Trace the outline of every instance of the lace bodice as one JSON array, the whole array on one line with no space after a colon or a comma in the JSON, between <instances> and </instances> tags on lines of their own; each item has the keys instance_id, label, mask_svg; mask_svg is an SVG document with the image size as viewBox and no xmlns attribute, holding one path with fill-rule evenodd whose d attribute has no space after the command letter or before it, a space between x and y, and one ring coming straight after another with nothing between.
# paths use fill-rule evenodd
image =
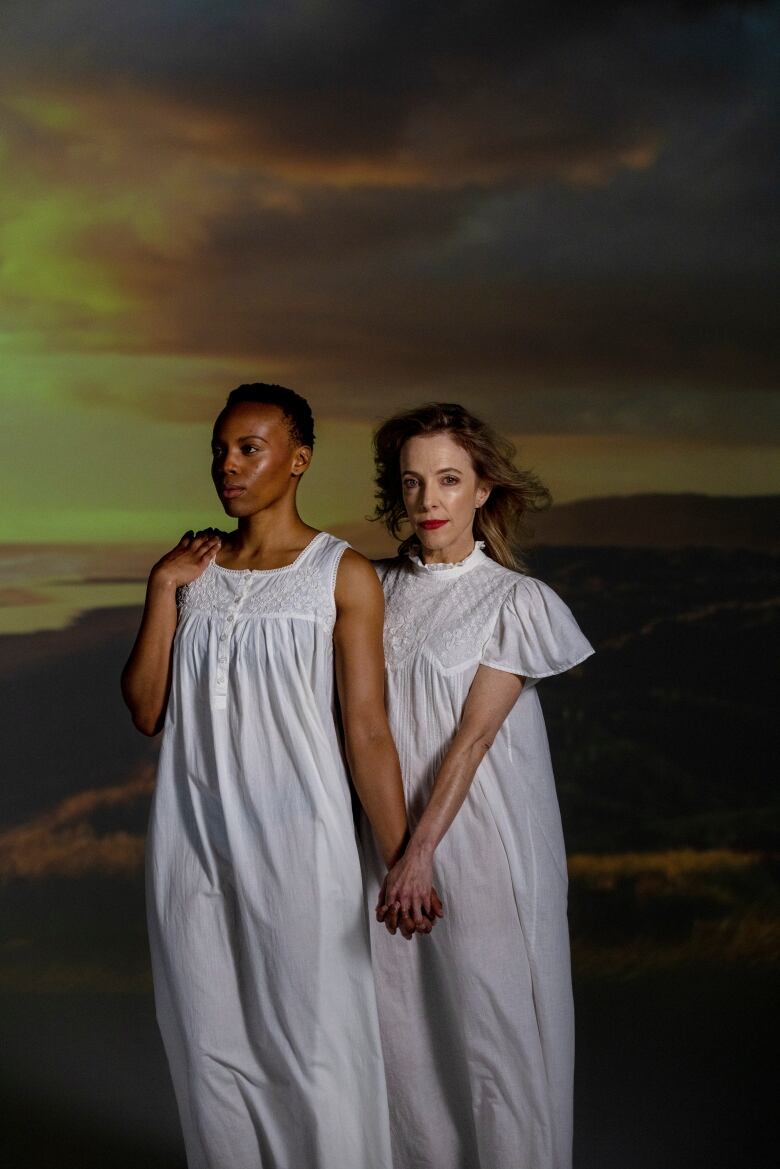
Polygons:
<instances>
[{"instance_id":1,"label":"lace bodice","mask_svg":"<svg viewBox=\"0 0 780 1169\"><path fill-rule=\"evenodd\" d=\"M292 564L274 570L229 570L212 562L198 579L179 591L178 658L198 660L208 663L201 676L209 689L209 700L215 709L225 709L230 694L253 688L259 675L267 679L284 667L291 669L290 684L297 685L297 663L302 653L320 661L314 642L321 647L329 677L321 679L324 687L332 686L332 635L336 617L334 590L336 574L346 543L327 533L318 533Z\"/></svg>"},{"instance_id":2,"label":"lace bodice","mask_svg":"<svg viewBox=\"0 0 780 1169\"><path fill-rule=\"evenodd\" d=\"M417 561L403 560L392 562L382 571L386 602L385 635L386 664L389 670L399 669L412 662L419 652L434 658L443 669L457 669L477 660L494 626L497 614L505 597L519 576L489 559L478 547L467 560L458 565L426 566Z\"/></svg>"},{"instance_id":3,"label":"lace bodice","mask_svg":"<svg viewBox=\"0 0 780 1169\"><path fill-rule=\"evenodd\" d=\"M333 594L338 558L327 557L334 564L324 563L325 555L330 549L323 539L328 534L319 533L292 564L276 570L231 570L222 568L212 562L199 578L177 592L180 620L196 613L218 619L263 617L300 616L314 620L331 630L336 616ZM332 541L343 549L342 541Z\"/></svg>"}]
</instances>

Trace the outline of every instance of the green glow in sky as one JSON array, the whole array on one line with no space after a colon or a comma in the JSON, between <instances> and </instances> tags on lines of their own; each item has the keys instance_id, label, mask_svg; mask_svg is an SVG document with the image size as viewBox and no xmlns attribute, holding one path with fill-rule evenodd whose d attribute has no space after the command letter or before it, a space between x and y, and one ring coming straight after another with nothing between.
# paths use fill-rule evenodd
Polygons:
<instances>
[{"instance_id":1,"label":"green glow in sky","mask_svg":"<svg viewBox=\"0 0 780 1169\"><path fill-rule=\"evenodd\" d=\"M77 391L104 380L129 395L134 383L187 387L200 369L196 362L149 358L85 357L17 357L0 374L6 423L0 431L0 458L5 486L0 507L0 541L38 542L149 541L174 542L187 528L220 524L225 520L209 475L210 422L164 421L122 405L98 405ZM776 447L644 439L636 436L576 436L538 435L518 439L521 463L535 467L560 503L578 497L653 491L697 491L713 493L757 494L780 490L780 452ZM371 422L318 417L315 459L300 489L299 500L303 517L318 527L359 522L373 510ZM219 409L226 390L241 379L225 382L224 370L214 371L213 413Z\"/></svg>"},{"instance_id":2,"label":"green glow in sky","mask_svg":"<svg viewBox=\"0 0 780 1169\"><path fill-rule=\"evenodd\" d=\"M762 287L736 244L720 301L680 293L725 256L718 223L737 229L721 182L706 199L690 184L685 150L658 152L656 132L617 148L610 138L575 166L557 134L550 143L554 158L543 178L524 164L527 136L520 134L511 168L494 170L486 132L461 149L469 118L431 127L411 149L413 185L401 183L395 134L340 170L321 150L284 133L264 139L244 110L148 85L146 58L118 84L89 74L87 50L69 81L15 60L0 96L0 151L5 167L0 209L0 391L2 395L0 541L174 541L184 529L223 520L209 477L210 423L229 389L243 381L283 381L309 396L317 419L318 449L299 496L303 516L318 527L359 523L373 508L371 430L399 402L460 399L505 429L528 426L520 461L535 468L558 500L652 491L755 495L780 491L780 462L765 368L770 350L744 291ZM711 203L722 214L697 236L691 222ZM482 95L477 105L491 133L496 119ZM675 210L690 188L697 215ZM426 180L434 137L444 152ZM665 200L654 200L654 182L669 183ZM485 146L489 153L471 170L470 156ZM626 217L614 247L616 209ZM651 240L674 251L659 258ZM284 100L263 115L283 116ZM503 82L496 91L497 110L503 111ZM706 185L715 165L695 177ZM688 235L695 245L682 266ZM706 310L697 327L693 308Z\"/></svg>"}]
</instances>

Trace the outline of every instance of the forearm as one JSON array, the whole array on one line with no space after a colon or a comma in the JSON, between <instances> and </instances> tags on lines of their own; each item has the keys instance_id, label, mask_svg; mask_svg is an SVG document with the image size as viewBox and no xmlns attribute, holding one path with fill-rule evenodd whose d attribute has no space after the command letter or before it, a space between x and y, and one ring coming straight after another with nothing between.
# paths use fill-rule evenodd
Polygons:
<instances>
[{"instance_id":1,"label":"forearm","mask_svg":"<svg viewBox=\"0 0 780 1169\"><path fill-rule=\"evenodd\" d=\"M443 760L435 780L431 795L412 836L409 847L431 857L449 829L467 796L477 770L491 744L484 736L467 736L459 733Z\"/></svg>"},{"instance_id":2,"label":"forearm","mask_svg":"<svg viewBox=\"0 0 780 1169\"><path fill-rule=\"evenodd\" d=\"M396 749L388 728L369 733L352 733L346 735L346 750L352 779L362 806L370 823L378 846L384 861L388 868L394 864L403 852L408 836L408 824L401 776Z\"/></svg>"},{"instance_id":3,"label":"forearm","mask_svg":"<svg viewBox=\"0 0 780 1169\"><path fill-rule=\"evenodd\" d=\"M172 646L177 620L175 593L177 588L173 582L152 577L149 582L141 626L121 679L122 694L131 714L135 726L143 733L153 735L161 729L167 704L170 682Z\"/></svg>"},{"instance_id":4,"label":"forearm","mask_svg":"<svg viewBox=\"0 0 780 1169\"><path fill-rule=\"evenodd\" d=\"M451 825L467 795L477 770L522 691L525 678L481 665L477 671L467 697L459 728L439 769L428 804L419 821L410 845L416 851L431 857Z\"/></svg>"},{"instance_id":5,"label":"forearm","mask_svg":"<svg viewBox=\"0 0 780 1169\"><path fill-rule=\"evenodd\" d=\"M435 850L452 823L467 795L477 769L489 746L484 737L471 737L461 729L439 769L429 801L401 858L392 868L380 892L376 916L393 934L399 925L405 937L410 938L414 932L429 932L435 917L442 916L445 909L433 887L433 863Z\"/></svg>"}]
</instances>

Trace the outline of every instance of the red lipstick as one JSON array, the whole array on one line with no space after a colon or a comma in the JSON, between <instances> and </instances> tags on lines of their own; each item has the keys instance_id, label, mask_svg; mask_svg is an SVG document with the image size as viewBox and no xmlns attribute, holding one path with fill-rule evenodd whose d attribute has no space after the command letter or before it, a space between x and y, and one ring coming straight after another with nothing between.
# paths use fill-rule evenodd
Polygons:
<instances>
[{"instance_id":1,"label":"red lipstick","mask_svg":"<svg viewBox=\"0 0 780 1169\"><path fill-rule=\"evenodd\" d=\"M445 520L429 520L421 522L418 526L427 531L435 530L445 525L449 521Z\"/></svg>"}]
</instances>

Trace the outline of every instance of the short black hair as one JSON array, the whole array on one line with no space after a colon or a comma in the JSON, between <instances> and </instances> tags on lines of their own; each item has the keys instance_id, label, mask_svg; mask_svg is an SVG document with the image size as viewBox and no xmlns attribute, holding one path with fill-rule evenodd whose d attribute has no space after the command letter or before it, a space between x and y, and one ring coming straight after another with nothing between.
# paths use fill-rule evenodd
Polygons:
<instances>
[{"instance_id":1,"label":"short black hair","mask_svg":"<svg viewBox=\"0 0 780 1169\"><path fill-rule=\"evenodd\" d=\"M279 407L285 416L293 444L297 446L305 445L313 448L315 439L312 411L307 400L292 390L277 384L253 383L243 384L232 390L228 396L225 409L237 404L246 402L273 405Z\"/></svg>"}]
</instances>

